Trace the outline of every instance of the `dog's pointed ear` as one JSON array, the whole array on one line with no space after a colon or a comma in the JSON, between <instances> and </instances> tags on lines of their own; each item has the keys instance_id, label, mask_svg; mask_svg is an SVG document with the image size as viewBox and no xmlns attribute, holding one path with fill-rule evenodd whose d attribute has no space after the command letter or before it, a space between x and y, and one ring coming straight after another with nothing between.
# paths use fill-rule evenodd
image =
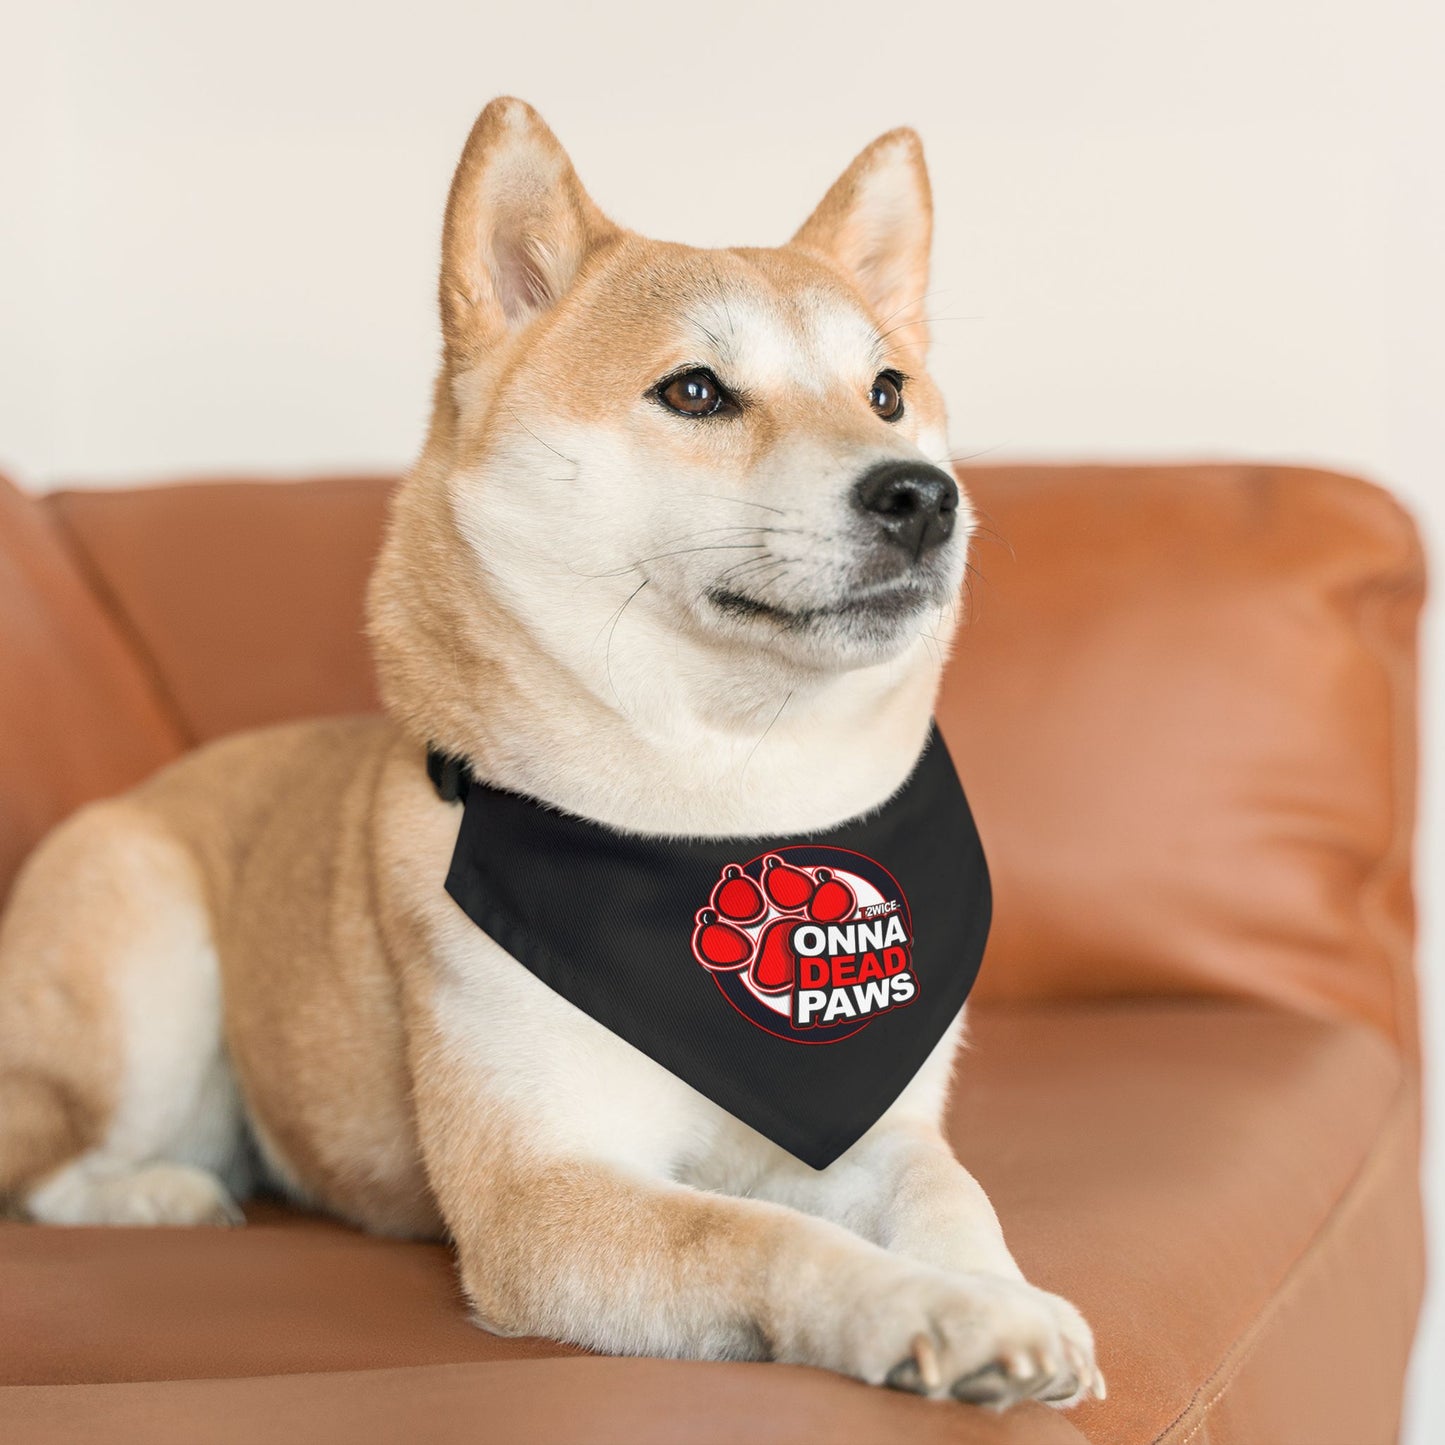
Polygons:
<instances>
[{"instance_id":1,"label":"dog's pointed ear","mask_svg":"<svg viewBox=\"0 0 1445 1445\"><path fill-rule=\"evenodd\" d=\"M828 257L849 272L879 322L893 328L908 326L907 341L920 351L927 345L922 306L927 289L932 227L931 191L920 139L912 129L900 128L881 135L858 155L789 243Z\"/></svg>"},{"instance_id":2,"label":"dog's pointed ear","mask_svg":"<svg viewBox=\"0 0 1445 1445\"><path fill-rule=\"evenodd\" d=\"M442 329L448 360L459 366L469 366L508 335L554 305L575 280L589 252L620 233L587 196L564 149L537 113L525 102L504 96L489 103L473 125L452 182L445 216L440 291Z\"/></svg>"}]
</instances>

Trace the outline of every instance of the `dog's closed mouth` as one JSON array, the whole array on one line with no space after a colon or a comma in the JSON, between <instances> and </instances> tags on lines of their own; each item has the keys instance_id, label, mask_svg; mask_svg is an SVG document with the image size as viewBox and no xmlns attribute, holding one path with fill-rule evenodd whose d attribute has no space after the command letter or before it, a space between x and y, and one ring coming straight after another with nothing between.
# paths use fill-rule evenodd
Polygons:
<instances>
[{"instance_id":1,"label":"dog's closed mouth","mask_svg":"<svg viewBox=\"0 0 1445 1445\"><path fill-rule=\"evenodd\" d=\"M830 619L867 618L877 620L895 620L915 612L934 599L929 589L910 583L866 590L830 604L797 608L790 608L766 602L750 595L720 587L712 588L707 595L708 601L721 612L740 619L770 620L795 630Z\"/></svg>"}]
</instances>

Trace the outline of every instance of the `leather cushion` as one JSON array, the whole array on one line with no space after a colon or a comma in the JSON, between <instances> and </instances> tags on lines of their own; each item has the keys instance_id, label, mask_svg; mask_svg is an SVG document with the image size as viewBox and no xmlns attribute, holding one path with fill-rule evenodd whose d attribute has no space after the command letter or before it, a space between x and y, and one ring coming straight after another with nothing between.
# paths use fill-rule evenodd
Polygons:
<instances>
[{"instance_id":1,"label":"leather cushion","mask_svg":"<svg viewBox=\"0 0 1445 1445\"><path fill-rule=\"evenodd\" d=\"M1369 1028L1316 1022L1253 1006L1154 1003L978 1010L950 1118L954 1145L991 1194L1026 1273L1079 1302L1095 1327L1111 1397L1060 1420L1038 1408L1019 1412L1005 1435L981 1412L942 1406L949 1435L921 1434L915 1401L865 1393L845 1381L811 1376L805 1394L781 1393L775 1367L663 1365L622 1360L604 1370L556 1343L494 1338L468 1326L445 1248L372 1239L332 1224L262 1208L244 1231L51 1230L0 1224L0 1382L47 1384L249 1377L475 1363L500 1371L534 1360L509 1378L450 1376L444 1393L523 1420L537 1390L578 1409L575 1431L558 1426L552 1440L593 1439L588 1420L610 1421L608 1438L695 1438L778 1439L772 1425L805 1399L826 1419L886 1419L894 1433L835 1438L1093 1440L1119 1445L1170 1437L1223 1414L1230 1389L1248 1386L1251 1342L1317 1262L1326 1274L1309 1315L1291 1322L1275 1410L1307 1421L1340 1406L1308 1366L1311 1359L1353 1359L1349 1385L1362 1442L1389 1440L1420 1281L1420 1222L1411 1179L1414 1139L1409 1090L1396 1055ZM258 1426L287 1394L156 1390L143 1398L157 1420L236 1410ZM349 1373L299 1391L314 1419L330 1397L345 1420L354 1398L421 1402L434 1376L402 1370L357 1394ZM102 1418L105 1394L92 1392L59 1405L31 1405L39 1439L61 1439L88 1408ZM1362 1317L1383 1318L1392 1328L1362 1332ZM0 1419L19 1403L0 1392ZM1218 1439L1261 1438L1244 1429Z\"/></svg>"}]
</instances>

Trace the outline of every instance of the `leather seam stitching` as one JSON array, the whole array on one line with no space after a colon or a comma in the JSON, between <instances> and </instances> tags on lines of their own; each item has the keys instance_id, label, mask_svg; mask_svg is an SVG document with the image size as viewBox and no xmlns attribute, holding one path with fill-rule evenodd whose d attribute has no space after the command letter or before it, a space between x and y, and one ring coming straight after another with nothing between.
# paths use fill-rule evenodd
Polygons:
<instances>
[{"instance_id":1,"label":"leather seam stitching","mask_svg":"<svg viewBox=\"0 0 1445 1445\"><path fill-rule=\"evenodd\" d=\"M1393 575L1379 577L1360 591L1357 603L1357 622L1361 636L1384 675L1389 704L1391 824L1389 843L1362 882L1358 901L1361 926L1385 958L1390 986L1391 1024L1396 1047L1418 1069L1418 1024L1412 1002L1415 985L1413 966L1414 930L1412 921L1404 950L1390 936L1387 905L1382 906L1380 895L1402 870L1413 908L1414 892L1412 844L1417 826L1418 748L1418 686L1416 652L1403 659L1391 635L1389 612L1402 603L1414 606L1409 630L1413 648L1417 649L1420 611L1427 582L1418 536L1412 531L1411 565L1400 567Z\"/></svg>"},{"instance_id":2,"label":"leather seam stitching","mask_svg":"<svg viewBox=\"0 0 1445 1445\"><path fill-rule=\"evenodd\" d=\"M107 580L95 559L52 496L47 499L46 510L84 581L99 605L112 623L143 674L164 714L178 735L182 753L197 747L198 739L165 678L163 671L135 621Z\"/></svg>"}]
</instances>

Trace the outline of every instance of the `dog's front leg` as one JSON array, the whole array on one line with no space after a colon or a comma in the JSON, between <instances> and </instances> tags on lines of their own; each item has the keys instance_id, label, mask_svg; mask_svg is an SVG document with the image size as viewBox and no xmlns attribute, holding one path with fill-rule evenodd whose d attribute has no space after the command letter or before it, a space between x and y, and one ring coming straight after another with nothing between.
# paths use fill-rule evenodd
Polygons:
<instances>
[{"instance_id":1,"label":"dog's front leg","mask_svg":"<svg viewBox=\"0 0 1445 1445\"><path fill-rule=\"evenodd\" d=\"M792 1159L778 1164L755 1190L758 1195L825 1218L904 1258L962 1277L991 1277L1038 1300L1054 1317L1058 1357L1043 1356L1038 1367L1053 1377L1043 1389L1006 1360L975 1383L969 1398L1003 1403L1023 1393L1066 1404L1090 1393L1103 1397L1104 1382L1095 1362L1091 1330L1070 1302L1026 1283L1006 1244L998 1218L984 1190L952 1154L938 1130L922 1119L907 1116L886 1118L825 1171L812 1171Z\"/></svg>"},{"instance_id":2,"label":"dog's front leg","mask_svg":"<svg viewBox=\"0 0 1445 1445\"><path fill-rule=\"evenodd\" d=\"M1007 1246L998 1217L983 1188L955 1158L937 1129L917 1118L885 1118L828 1169L816 1172L791 1159L778 1163L755 1190L758 1195L834 1221L889 1250L926 1264L956 1272L986 1272L1014 1279L1024 1278Z\"/></svg>"},{"instance_id":3,"label":"dog's front leg","mask_svg":"<svg viewBox=\"0 0 1445 1445\"><path fill-rule=\"evenodd\" d=\"M559 1149L548 1125L498 1098L463 1106L456 1086L433 1088L419 1078L418 1115L429 1174L458 1251L463 1282L479 1323L499 1333L549 1335L603 1351L701 1358L767 1358L828 1368L876 1384L886 1382L934 1395L1000 1401L1059 1390L1063 1364L1055 1315L1045 1297L1012 1280L985 1273L957 1275L882 1249L839 1225L769 1201L703 1192L628 1166ZM1007 1392L994 1389L996 1378L1008 1379Z\"/></svg>"}]
</instances>

